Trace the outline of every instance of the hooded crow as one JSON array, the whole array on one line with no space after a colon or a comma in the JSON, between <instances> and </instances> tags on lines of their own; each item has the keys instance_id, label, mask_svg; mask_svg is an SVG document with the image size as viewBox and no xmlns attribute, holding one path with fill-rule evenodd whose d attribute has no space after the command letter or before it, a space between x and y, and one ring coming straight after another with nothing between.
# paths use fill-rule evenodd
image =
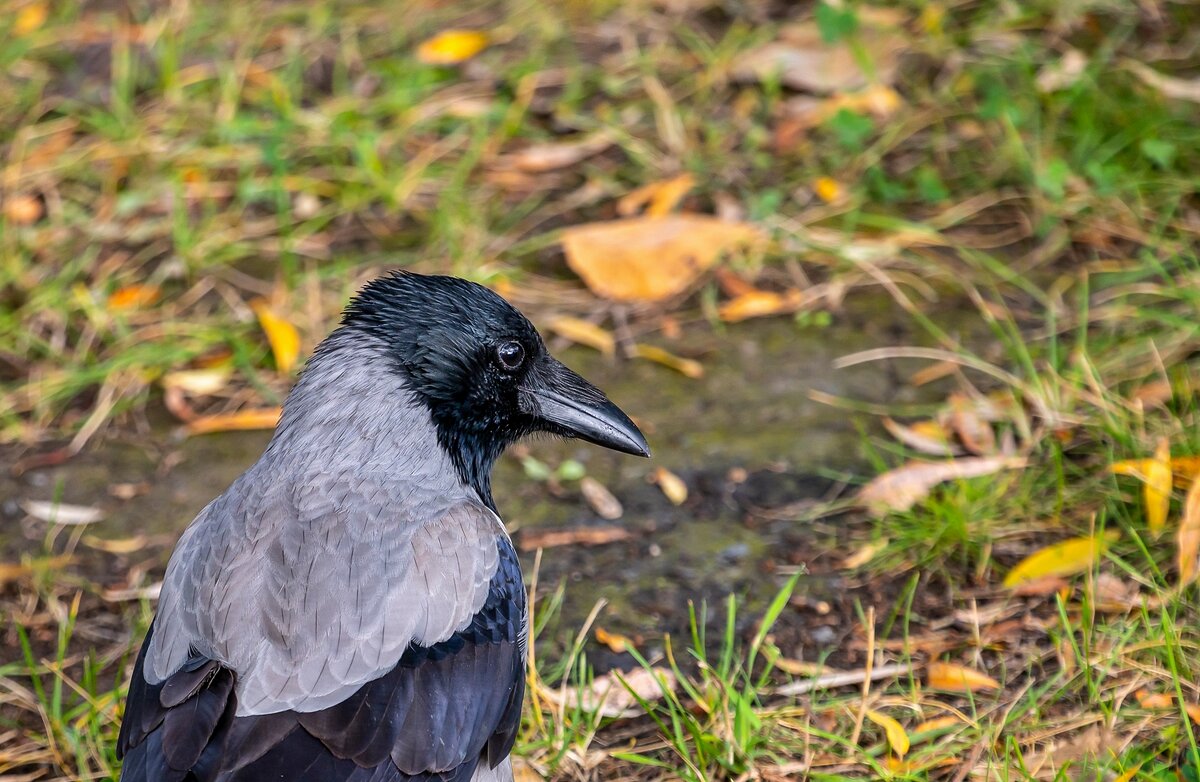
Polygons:
<instances>
[{"instance_id":1,"label":"hooded crow","mask_svg":"<svg viewBox=\"0 0 1200 782\"><path fill-rule=\"evenodd\" d=\"M365 782L512 780L509 753L519 726L524 690L527 613L520 566L491 496L490 469L507 444L536 431L576 438L643 457L649 449L637 427L595 387L551 357L528 319L483 286L455 278L398 273L372 281L351 301L338 328L320 344L287 400L277 429L261 458L203 510L184 532L169 562L155 618L136 660L118 742L124 782L344 781Z\"/></svg>"}]
</instances>

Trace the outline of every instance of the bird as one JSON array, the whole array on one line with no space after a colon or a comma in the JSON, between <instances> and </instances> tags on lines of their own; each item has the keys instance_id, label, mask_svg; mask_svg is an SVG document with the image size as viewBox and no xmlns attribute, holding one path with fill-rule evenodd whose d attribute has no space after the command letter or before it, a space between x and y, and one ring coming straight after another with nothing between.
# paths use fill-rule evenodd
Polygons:
<instances>
[{"instance_id":1,"label":"bird","mask_svg":"<svg viewBox=\"0 0 1200 782\"><path fill-rule=\"evenodd\" d=\"M260 458L194 517L170 557L153 620L134 664L118 738L122 782L249 782L307 780L318 782L507 782L513 779L510 755L520 722L524 693L528 616L520 563L492 496L492 467L507 445L536 432L582 440L628 454L650 456L646 440L633 421L592 384L551 356L534 326L514 307L485 286L459 278L399 271L370 280L347 304L339 325L317 346L283 405L280 421Z\"/></svg>"}]
</instances>

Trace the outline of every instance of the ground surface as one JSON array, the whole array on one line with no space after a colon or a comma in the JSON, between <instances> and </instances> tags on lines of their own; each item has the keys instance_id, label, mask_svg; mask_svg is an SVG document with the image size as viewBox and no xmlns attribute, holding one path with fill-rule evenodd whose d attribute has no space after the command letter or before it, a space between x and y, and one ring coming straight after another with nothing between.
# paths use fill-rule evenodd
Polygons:
<instances>
[{"instance_id":1,"label":"ground surface","mask_svg":"<svg viewBox=\"0 0 1200 782\"><path fill-rule=\"evenodd\" d=\"M505 294L646 425L659 461L635 466L566 445L535 444L502 463L506 513L535 582L537 654L518 767L522 779L1197 779L1200 655L1194 578L1200 535L1195 404L1200 155L1200 14L1191 2L829 4L716 0L509 2L50 3L24 0L7 5L0 32L0 457L5 465L0 572L0 774L9 779L107 779L117 772L113 744L130 652L149 618L167 552L191 513L229 480L224 472L251 458L265 435L200 434L268 426L304 355L330 328L342 303L363 280L395 265L467 275ZM617 684L603 709L584 690L613 682L621 670L641 700Z\"/></svg>"}]
</instances>

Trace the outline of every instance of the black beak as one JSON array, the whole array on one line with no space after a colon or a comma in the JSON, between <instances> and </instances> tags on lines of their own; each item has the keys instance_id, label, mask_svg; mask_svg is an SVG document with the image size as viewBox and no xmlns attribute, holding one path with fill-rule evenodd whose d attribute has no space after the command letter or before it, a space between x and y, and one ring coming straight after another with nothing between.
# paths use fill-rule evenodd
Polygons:
<instances>
[{"instance_id":1,"label":"black beak","mask_svg":"<svg viewBox=\"0 0 1200 782\"><path fill-rule=\"evenodd\" d=\"M536 418L549 431L585 440L598 445L629 454L648 457L650 450L644 436L633 422L596 387L556 360L546 356L541 365L528 374L521 387L521 403L526 412Z\"/></svg>"}]
</instances>

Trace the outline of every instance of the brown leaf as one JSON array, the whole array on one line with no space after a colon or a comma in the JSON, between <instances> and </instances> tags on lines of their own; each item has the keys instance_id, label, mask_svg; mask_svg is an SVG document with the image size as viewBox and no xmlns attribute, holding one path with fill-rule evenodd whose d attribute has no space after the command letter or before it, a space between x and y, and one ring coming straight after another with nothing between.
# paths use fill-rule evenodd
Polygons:
<instances>
[{"instance_id":1,"label":"brown leaf","mask_svg":"<svg viewBox=\"0 0 1200 782\"><path fill-rule=\"evenodd\" d=\"M619 654L627 651L631 648L635 648L635 644L626 636L619 634L609 632L600 626L595 629L595 637L598 642L606 646L612 651Z\"/></svg>"},{"instance_id":2,"label":"brown leaf","mask_svg":"<svg viewBox=\"0 0 1200 782\"><path fill-rule=\"evenodd\" d=\"M553 332L578 344L586 345L595 349L607 356L612 356L615 352L616 340L612 333L597 325L581 319L567 316L560 316L549 321L547 327Z\"/></svg>"},{"instance_id":3,"label":"brown leaf","mask_svg":"<svg viewBox=\"0 0 1200 782\"><path fill-rule=\"evenodd\" d=\"M185 433L190 436L219 432L272 429L276 426L282 411L278 406L273 408L249 409L229 414L219 414L199 417L187 423L184 428Z\"/></svg>"},{"instance_id":4,"label":"brown leaf","mask_svg":"<svg viewBox=\"0 0 1200 782\"><path fill-rule=\"evenodd\" d=\"M1162 693L1150 693L1145 690L1138 690L1135 694L1139 707L1146 709L1166 709L1175 707L1175 699L1173 695Z\"/></svg>"},{"instance_id":5,"label":"brown leaf","mask_svg":"<svg viewBox=\"0 0 1200 782\"><path fill-rule=\"evenodd\" d=\"M696 379L703 377L704 373L703 365L696 360L680 357L661 348L654 346L642 344L638 344L632 349L635 357L655 362L674 370L689 378Z\"/></svg>"},{"instance_id":6,"label":"brown leaf","mask_svg":"<svg viewBox=\"0 0 1200 782\"><path fill-rule=\"evenodd\" d=\"M634 535L627 528L616 526L586 526L564 529L540 530L525 528L520 531L517 542L518 548L523 551L531 551L541 548L551 548L569 545L602 545L631 539Z\"/></svg>"},{"instance_id":7,"label":"brown leaf","mask_svg":"<svg viewBox=\"0 0 1200 782\"><path fill-rule=\"evenodd\" d=\"M718 314L723 321L732 323L754 318L793 313L803 305L805 298L801 291L792 289L782 293L770 291L757 290L739 295L719 307Z\"/></svg>"},{"instance_id":8,"label":"brown leaf","mask_svg":"<svg viewBox=\"0 0 1200 782\"><path fill-rule=\"evenodd\" d=\"M685 173L673 178L644 185L622 197L617 204L617 213L624 217L632 216L645 207L647 217L664 217L672 211L694 186L695 180L691 175Z\"/></svg>"},{"instance_id":9,"label":"brown leaf","mask_svg":"<svg viewBox=\"0 0 1200 782\"><path fill-rule=\"evenodd\" d=\"M548 689L542 693L547 699L560 705L571 707L578 706L586 711L595 712L608 717L633 717L642 714L642 709L629 690L633 690L641 700L653 702L663 697L664 693L673 691L676 685L675 675L668 668L656 667L652 669L636 668L627 672L614 670L593 680L592 684L582 687L565 687L560 690Z\"/></svg>"},{"instance_id":10,"label":"brown leaf","mask_svg":"<svg viewBox=\"0 0 1200 782\"><path fill-rule=\"evenodd\" d=\"M601 517L608 520L614 520L620 518L623 514L623 508L619 500L602 484L590 476L585 476L580 481L580 490L584 498L592 509Z\"/></svg>"},{"instance_id":11,"label":"brown leaf","mask_svg":"<svg viewBox=\"0 0 1200 782\"><path fill-rule=\"evenodd\" d=\"M608 131L601 130L579 139L532 145L525 148L505 155L497 159L497 165L511 167L527 173L540 173L569 167L605 150L613 145L613 137Z\"/></svg>"},{"instance_id":12,"label":"brown leaf","mask_svg":"<svg viewBox=\"0 0 1200 782\"><path fill-rule=\"evenodd\" d=\"M143 550L150 539L143 535L137 535L132 537L116 539L107 539L92 535L85 535L82 539L83 543L91 548L113 554L128 554Z\"/></svg>"},{"instance_id":13,"label":"brown leaf","mask_svg":"<svg viewBox=\"0 0 1200 782\"><path fill-rule=\"evenodd\" d=\"M1200 475L1194 479L1187 493L1183 515L1177 535L1177 563L1180 587L1190 584L1197 577L1197 566L1200 555Z\"/></svg>"},{"instance_id":14,"label":"brown leaf","mask_svg":"<svg viewBox=\"0 0 1200 782\"><path fill-rule=\"evenodd\" d=\"M599 296L618 301L657 301L685 292L725 253L762 239L761 231L749 224L724 222L704 215L673 215L660 218L644 217L586 224L565 229L562 238L568 265Z\"/></svg>"},{"instance_id":15,"label":"brown leaf","mask_svg":"<svg viewBox=\"0 0 1200 782\"><path fill-rule=\"evenodd\" d=\"M947 662L930 662L928 668L928 687L956 692L977 692L983 690L998 690L1002 687L999 682L986 674L969 667Z\"/></svg>"},{"instance_id":16,"label":"brown leaf","mask_svg":"<svg viewBox=\"0 0 1200 782\"><path fill-rule=\"evenodd\" d=\"M215 394L225 388L232 375L232 367L226 364L202 369L181 370L169 372L162 377L161 383L165 389L178 389L192 395L203 396Z\"/></svg>"},{"instance_id":17,"label":"brown leaf","mask_svg":"<svg viewBox=\"0 0 1200 782\"><path fill-rule=\"evenodd\" d=\"M870 562L875 556L886 548L889 542L887 539L881 539L862 546L843 560L841 567L845 569L856 569Z\"/></svg>"},{"instance_id":18,"label":"brown leaf","mask_svg":"<svg viewBox=\"0 0 1200 782\"><path fill-rule=\"evenodd\" d=\"M995 434L990 424L982 418L974 401L961 394L953 394L950 399L951 413L950 418L952 427L966 449L977 455L990 455L996 453L996 443Z\"/></svg>"},{"instance_id":19,"label":"brown leaf","mask_svg":"<svg viewBox=\"0 0 1200 782\"><path fill-rule=\"evenodd\" d=\"M1021 457L993 456L968 458L938 462L912 462L878 476L861 489L858 496L859 502L876 515L883 515L890 511L901 511L906 510L928 495L936 485L945 481L963 479L988 475L1002 470L1023 468L1027 461Z\"/></svg>"},{"instance_id":20,"label":"brown leaf","mask_svg":"<svg viewBox=\"0 0 1200 782\"><path fill-rule=\"evenodd\" d=\"M43 211L41 201L32 196L21 194L8 197L4 203L4 215L11 224L18 226L30 225L36 222L42 215Z\"/></svg>"},{"instance_id":21,"label":"brown leaf","mask_svg":"<svg viewBox=\"0 0 1200 782\"><path fill-rule=\"evenodd\" d=\"M889 417L885 417L882 422L885 428L896 440L918 452L935 456L953 456L957 450L950 444L950 433L937 421L922 421L906 426L895 421Z\"/></svg>"},{"instance_id":22,"label":"brown leaf","mask_svg":"<svg viewBox=\"0 0 1200 782\"><path fill-rule=\"evenodd\" d=\"M1129 60L1124 64L1140 79L1149 86L1156 89L1168 98L1200 103L1200 79L1184 79L1165 75L1139 62Z\"/></svg>"},{"instance_id":23,"label":"brown leaf","mask_svg":"<svg viewBox=\"0 0 1200 782\"><path fill-rule=\"evenodd\" d=\"M36 574L59 570L72 563L75 558L71 555L64 554L51 557L41 557L28 559L20 563L0 563L0 588L10 581L18 581L27 579Z\"/></svg>"},{"instance_id":24,"label":"brown leaf","mask_svg":"<svg viewBox=\"0 0 1200 782\"><path fill-rule=\"evenodd\" d=\"M663 493L673 505L680 506L688 499L688 489L686 484L680 477L663 467L657 467L650 476L653 483L657 484Z\"/></svg>"},{"instance_id":25,"label":"brown leaf","mask_svg":"<svg viewBox=\"0 0 1200 782\"><path fill-rule=\"evenodd\" d=\"M894 32L866 27L859 31L858 43L871 54L872 73L865 72L849 41L826 43L815 23L806 22L785 28L780 40L771 42L743 54L734 61L733 72L736 78L746 81L778 81L789 88L819 94L845 93L864 88L873 83L889 84L894 80L900 55L908 45L904 37Z\"/></svg>"}]
</instances>

